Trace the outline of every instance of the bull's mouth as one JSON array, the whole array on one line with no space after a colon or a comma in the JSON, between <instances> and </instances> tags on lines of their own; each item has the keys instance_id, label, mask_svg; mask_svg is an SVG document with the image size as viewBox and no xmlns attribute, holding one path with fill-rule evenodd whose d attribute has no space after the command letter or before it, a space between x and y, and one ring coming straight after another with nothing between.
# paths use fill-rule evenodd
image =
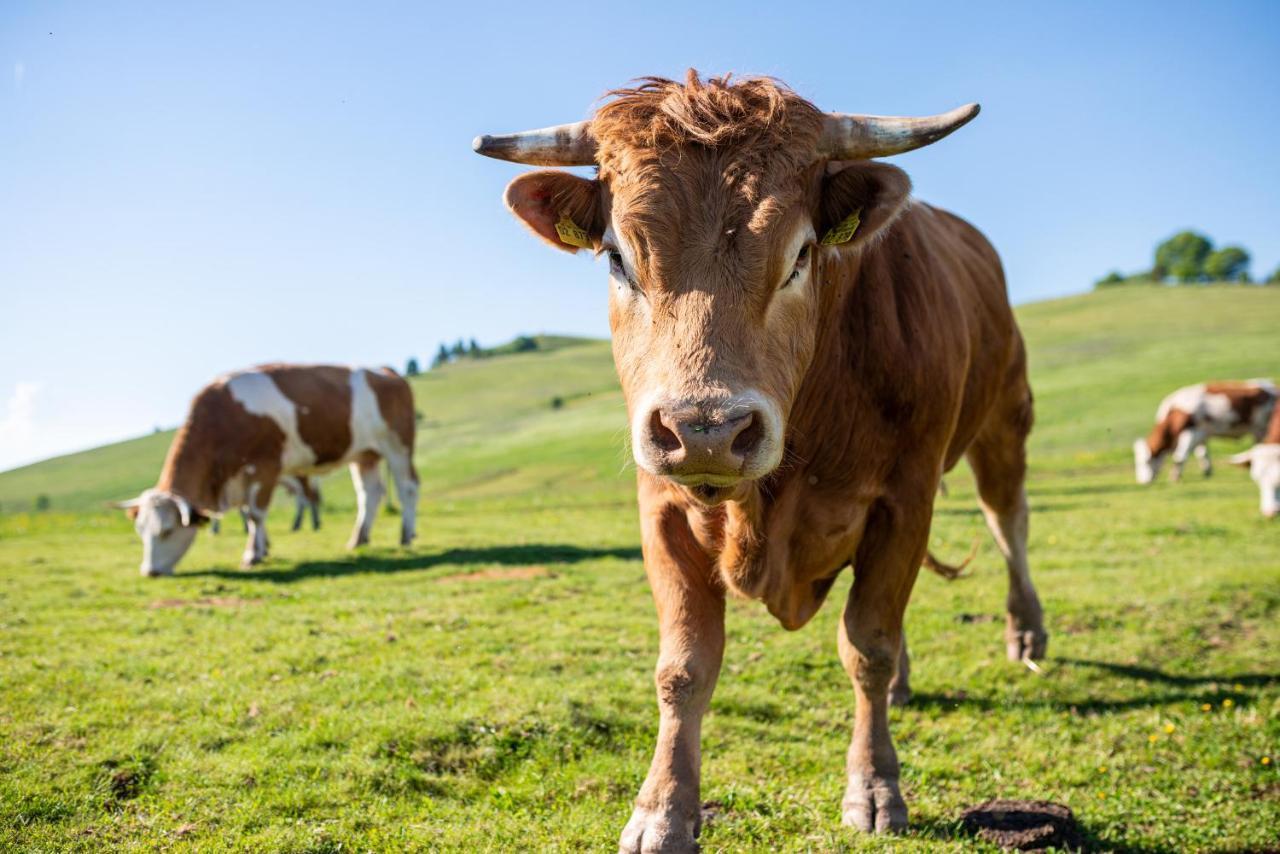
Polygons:
<instances>
[{"instance_id":1,"label":"bull's mouth","mask_svg":"<svg viewBox=\"0 0 1280 854\"><path fill-rule=\"evenodd\" d=\"M745 487L752 483L752 479L739 476L707 475L667 475L666 479L684 488L699 502L708 506L714 506L740 497Z\"/></svg>"}]
</instances>

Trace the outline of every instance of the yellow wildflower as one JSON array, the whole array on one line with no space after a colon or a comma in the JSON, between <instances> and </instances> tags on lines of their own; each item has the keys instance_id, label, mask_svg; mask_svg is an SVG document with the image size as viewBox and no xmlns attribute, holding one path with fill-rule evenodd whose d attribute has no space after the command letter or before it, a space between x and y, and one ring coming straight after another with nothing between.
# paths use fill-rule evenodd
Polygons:
<instances>
[{"instance_id":1,"label":"yellow wildflower","mask_svg":"<svg viewBox=\"0 0 1280 854\"><path fill-rule=\"evenodd\" d=\"M1232 698L1227 698L1222 701L1223 708L1231 708L1234 704Z\"/></svg>"},{"instance_id":2,"label":"yellow wildflower","mask_svg":"<svg viewBox=\"0 0 1280 854\"><path fill-rule=\"evenodd\" d=\"M1166 723L1164 726L1164 731L1168 734L1173 734L1176 730L1176 726L1172 723Z\"/></svg>"}]
</instances>

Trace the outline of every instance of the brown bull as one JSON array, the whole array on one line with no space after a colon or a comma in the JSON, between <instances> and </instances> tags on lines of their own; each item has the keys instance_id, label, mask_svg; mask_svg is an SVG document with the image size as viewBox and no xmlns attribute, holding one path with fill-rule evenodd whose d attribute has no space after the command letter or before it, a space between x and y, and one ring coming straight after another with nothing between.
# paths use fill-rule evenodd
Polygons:
<instances>
[{"instance_id":1,"label":"brown bull","mask_svg":"<svg viewBox=\"0 0 1280 854\"><path fill-rule=\"evenodd\" d=\"M830 115L771 80L700 80L692 71L684 85L658 78L619 92L585 123L475 141L480 153L537 165L598 165L594 181L551 170L521 175L507 188L507 205L543 239L560 249L590 248L608 258L611 269L610 317L616 365L627 401L638 481L645 567L656 600L661 636L656 676L660 723L654 760L621 839L622 851L689 850L699 830L700 726L721 667L726 593L760 599L788 630L812 619L845 566L855 573L839 630L839 652L858 699L842 820L864 831L901 830L908 820L888 725L890 694L905 696L904 610L925 552L941 475L967 455L976 477L984 514L1009 567L1007 650L1012 660L1042 657L1047 639L1028 567L1024 443L1033 419L1024 348L1009 305L1000 260L979 231L950 213L910 200L906 173L867 158L906 151L939 139L977 114L976 105L926 120Z\"/></svg>"}]
</instances>

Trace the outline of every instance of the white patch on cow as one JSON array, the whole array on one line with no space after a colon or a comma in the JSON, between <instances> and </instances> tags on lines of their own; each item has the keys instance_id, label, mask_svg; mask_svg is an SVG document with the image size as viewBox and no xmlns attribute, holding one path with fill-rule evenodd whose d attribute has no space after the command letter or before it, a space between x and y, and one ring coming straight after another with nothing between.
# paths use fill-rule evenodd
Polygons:
<instances>
[{"instance_id":1,"label":"white patch on cow","mask_svg":"<svg viewBox=\"0 0 1280 854\"><path fill-rule=\"evenodd\" d=\"M233 398L252 414L270 418L284 433L284 444L281 457L282 468L287 471L304 470L315 465L316 457L312 448L304 442L300 435L296 407L280 389L269 375L261 372L248 372L232 375L225 383Z\"/></svg>"},{"instance_id":2,"label":"white patch on cow","mask_svg":"<svg viewBox=\"0 0 1280 854\"><path fill-rule=\"evenodd\" d=\"M1205 383L1181 388L1164 398L1157 411L1156 422L1159 423L1164 421L1172 409L1177 409L1193 415L1200 407L1205 395Z\"/></svg>"},{"instance_id":3,"label":"white patch on cow","mask_svg":"<svg viewBox=\"0 0 1280 854\"><path fill-rule=\"evenodd\" d=\"M352 441L348 454L349 459L365 449L380 451L387 446L388 439L393 438L379 408L376 395L368 381L368 371L356 368L351 370L350 376L351 402L351 415L350 428Z\"/></svg>"}]
</instances>

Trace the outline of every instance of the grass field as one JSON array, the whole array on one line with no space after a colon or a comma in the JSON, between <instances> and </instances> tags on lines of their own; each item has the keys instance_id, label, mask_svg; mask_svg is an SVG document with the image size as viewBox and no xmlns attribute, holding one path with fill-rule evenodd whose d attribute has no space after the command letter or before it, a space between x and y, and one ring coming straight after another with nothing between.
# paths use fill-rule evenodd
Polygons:
<instances>
[{"instance_id":1,"label":"grass field","mask_svg":"<svg viewBox=\"0 0 1280 854\"><path fill-rule=\"evenodd\" d=\"M203 534L171 580L139 577L140 547L126 519L101 507L153 483L168 440L165 433L0 475L0 850L138 849L299 851L611 849L647 767L657 722L651 677L657 628L641 564L622 406L606 343L561 341L557 350L454 365L414 381L422 421L417 460L423 476L421 539L412 549L393 548L395 520L380 518L371 548L354 558L340 550L353 516L346 477L328 479L324 529L289 534L284 500L273 515L274 558L253 572L236 569L243 542L230 523L219 538ZM1248 474L1222 465L1212 479L1134 486L1128 449L1166 391L1194 380L1279 374L1280 289L1127 287L1021 308L1038 402L1031 477L1033 567L1053 637L1041 676L1003 660L1003 569L976 510L968 472L950 474L932 534L938 553L958 558L981 536L972 576L951 584L924 574L908 613L915 699L892 715L912 824L905 840L861 838L838 823L854 697L834 649L840 595L803 631L786 633L754 602L731 605L724 671L703 732L706 851L974 850L955 822L963 807L994 797L1047 798L1071 806L1095 849L1143 851L1246 851L1280 847L1280 526L1262 520ZM28 512L39 494L52 509Z\"/></svg>"}]
</instances>

